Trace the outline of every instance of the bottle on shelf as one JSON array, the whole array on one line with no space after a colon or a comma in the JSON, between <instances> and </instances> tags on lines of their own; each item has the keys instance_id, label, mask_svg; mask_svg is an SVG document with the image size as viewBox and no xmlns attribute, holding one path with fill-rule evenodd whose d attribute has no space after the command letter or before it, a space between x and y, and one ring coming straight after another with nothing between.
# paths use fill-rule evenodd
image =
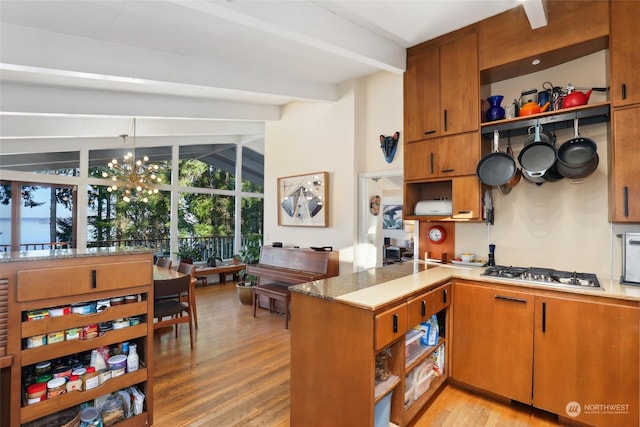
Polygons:
<instances>
[{"instance_id":1,"label":"bottle on shelf","mask_svg":"<svg viewBox=\"0 0 640 427\"><path fill-rule=\"evenodd\" d=\"M129 353L127 357L127 372L133 372L139 369L139 357L137 353L137 345L132 343L129 347Z\"/></svg>"}]
</instances>

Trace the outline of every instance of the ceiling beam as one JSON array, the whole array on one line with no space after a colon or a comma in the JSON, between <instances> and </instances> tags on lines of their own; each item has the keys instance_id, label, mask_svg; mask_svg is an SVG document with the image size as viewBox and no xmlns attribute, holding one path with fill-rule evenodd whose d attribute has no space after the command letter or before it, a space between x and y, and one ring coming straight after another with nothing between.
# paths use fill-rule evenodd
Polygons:
<instances>
[{"instance_id":1,"label":"ceiling beam","mask_svg":"<svg viewBox=\"0 0 640 427\"><path fill-rule=\"evenodd\" d=\"M130 86L132 91L137 86L139 91L172 91L171 85L189 86L193 92L216 89L241 94L261 94L281 97L335 102L338 95L336 85L305 80L290 76L276 75L259 69L142 48L14 25L3 22L0 40L1 62L7 66L31 67L32 70L59 74L77 80L103 80ZM291 99L285 99L277 105L285 104Z\"/></svg>"},{"instance_id":2,"label":"ceiling beam","mask_svg":"<svg viewBox=\"0 0 640 427\"><path fill-rule=\"evenodd\" d=\"M316 3L307 1L269 2L212 2L205 0L198 0L186 2L181 0L167 0L178 5L196 10L220 18L294 42L360 63L401 75L406 70L406 49L398 44L348 20Z\"/></svg>"},{"instance_id":3,"label":"ceiling beam","mask_svg":"<svg viewBox=\"0 0 640 427\"><path fill-rule=\"evenodd\" d=\"M544 5L542 0L523 0L523 7L530 24L532 30L546 26L548 22Z\"/></svg>"},{"instance_id":4,"label":"ceiling beam","mask_svg":"<svg viewBox=\"0 0 640 427\"><path fill-rule=\"evenodd\" d=\"M211 119L226 120L280 120L280 106L254 104L222 100L124 92L19 84L0 82L0 111L7 112L41 114L71 114L116 116Z\"/></svg>"}]
</instances>

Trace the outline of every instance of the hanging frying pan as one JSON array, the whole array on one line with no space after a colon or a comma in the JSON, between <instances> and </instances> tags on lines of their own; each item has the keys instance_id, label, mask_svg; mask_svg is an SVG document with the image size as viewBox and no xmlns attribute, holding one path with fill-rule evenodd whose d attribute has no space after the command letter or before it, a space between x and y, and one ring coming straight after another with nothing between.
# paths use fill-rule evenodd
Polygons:
<instances>
[{"instance_id":1,"label":"hanging frying pan","mask_svg":"<svg viewBox=\"0 0 640 427\"><path fill-rule=\"evenodd\" d=\"M568 178L582 178L594 171L597 166L597 146L595 142L588 138L580 136L578 130L578 119L574 118L574 126L575 136L560 147L557 154L558 169L561 174Z\"/></svg>"},{"instance_id":2,"label":"hanging frying pan","mask_svg":"<svg viewBox=\"0 0 640 427\"><path fill-rule=\"evenodd\" d=\"M535 129L535 135L534 142L524 147L519 155L518 160L522 168L522 174L527 179L540 185L545 182L543 177L547 169L551 168L556 160L556 150L554 146L547 142L541 141L540 132L541 126L537 122Z\"/></svg>"},{"instance_id":3,"label":"hanging frying pan","mask_svg":"<svg viewBox=\"0 0 640 427\"><path fill-rule=\"evenodd\" d=\"M506 153L499 152L499 133L496 129L494 132L493 149L492 153L483 157L480 161L477 167L477 177L485 184L491 186L498 186L506 184L516 173L516 164L514 159Z\"/></svg>"}]
</instances>

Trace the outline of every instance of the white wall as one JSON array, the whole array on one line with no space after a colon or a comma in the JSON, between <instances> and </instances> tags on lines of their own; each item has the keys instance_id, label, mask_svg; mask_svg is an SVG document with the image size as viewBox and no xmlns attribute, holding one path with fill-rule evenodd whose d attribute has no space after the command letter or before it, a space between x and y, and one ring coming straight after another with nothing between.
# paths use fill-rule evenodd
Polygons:
<instances>
[{"instance_id":1,"label":"white wall","mask_svg":"<svg viewBox=\"0 0 640 427\"><path fill-rule=\"evenodd\" d=\"M354 105L355 89L353 85L344 85L341 89L341 97L337 103L314 103L298 102L290 104L283 109L280 121L267 123L265 135L265 178L264 225L265 244L280 240L286 246L308 247L313 246L333 246L334 250L340 250L341 272L351 271L353 236L356 229L357 177L354 166L355 151L354 138ZM277 178L317 172L329 171L329 227L295 227L278 225Z\"/></svg>"}]
</instances>

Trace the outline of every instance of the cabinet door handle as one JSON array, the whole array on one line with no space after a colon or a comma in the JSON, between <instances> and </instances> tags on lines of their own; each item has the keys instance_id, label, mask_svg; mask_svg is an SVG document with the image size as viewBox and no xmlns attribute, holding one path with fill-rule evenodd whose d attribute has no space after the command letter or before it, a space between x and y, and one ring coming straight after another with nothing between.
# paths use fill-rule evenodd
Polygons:
<instances>
[{"instance_id":1,"label":"cabinet door handle","mask_svg":"<svg viewBox=\"0 0 640 427\"><path fill-rule=\"evenodd\" d=\"M442 173L450 173L455 171L456 170L452 168L450 169L444 169L443 168Z\"/></svg>"},{"instance_id":2,"label":"cabinet door handle","mask_svg":"<svg viewBox=\"0 0 640 427\"><path fill-rule=\"evenodd\" d=\"M470 214L473 212L470 210L460 210L462 211L458 211L457 214Z\"/></svg>"},{"instance_id":3,"label":"cabinet door handle","mask_svg":"<svg viewBox=\"0 0 640 427\"><path fill-rule=\"evenodd\" d=\"M444 113L444 131L447 131L447 111L445 108Z\"/></svg>"},{"instance_id":4,"label":"cabinet door handle","mask_svg":"<svg viewBox=\"0 0 640 427\"><path fill-rule=\"evenodd\" d=\"M398 331L398 316L399 315L395 314L393 316L393 333L397 333Z\"/></svg>"},{"instance_id":5,"label":"cabinet door handle","mask_svg":"<svg viewBox=\"0 0 640 427\"><path fill-rule=\"evenodd\" d=\"M442 303L445 304L447 303L447 289L444 289L442 293Z\"/></svg>"},{"instance_id":6,"label":"cabinet door handle","mask_svg":"<svg viewBox=\"0 0 640 427\"><path fill-rule=\"evenodd\" d=\"M623 188L623 202L624 216L627 217L629 216L628 201L628 187L626 186L624 187Z\"/></svg>"},{"instance_id":7,"label":"cabinet door handle","mask_svg":"<svg viewBox=\"0 0 640 427\"><path fill-rule=\"evenodd\" d=\"M434 152L430 153L430 174L433 174L434 172Z\"/></svg>"},{"instance_id":8,"label":"cabinet door handle","mask_svg":"<svg viewBox=\"0 0 640 427\"><path fill-rule=\"evenodd\" d=\"M518 298L501 295L497 294L498 295L494 295L495 300L496 299L514 302L522 303L526 303L529 302L525 299Z\"/></svg>"},{"instance_id":9,"label":"cabinet door handle","mask_svg":"<svg viewBox=\"0 0 640 427\"><path fill-rule=\"evenodd\" d=\"M431 130L424 132L424 135L428 135L436 133L436 130Z\"/></svg>"},{"instance_id":10,"label":"cabinet door handle","mask_svg":"<svg viewBox=\"0 0 640 427\"><path fill-rule=\"evenodd\" d=\"M623 83L621 86L622 96L623 101L625 98L626 100L626 84Z\"/></svg>"},{"instance_id":11,"label":"cabinet door handle","mask_svg":"<svg viewBox=\"0 0 640 427\"><path fill-rule=\"evenodd\" d=\"M92 282L91 287L92 289L96 289L97 287L97 272L96 270L92 270L91 272L91 276Z\"/></svg>"},{"instance_id":12,"label":"cabinet door handle","mask_svg":"<svg viewBox=\"0 0 640 427\"><path fill-rule=\"evenodd\" d=\"M542 305L542 332L544 333L546 330L546 303L543 302Z\"/></svg>"},{"instance_id":13,"label":"cabinet door handle","mask_svg":"<svg viewBox=\"0 0 640 427\"><path fill-rule=\"evenodd\" d=\"M422 317L426 316L426 303L423 299L421 302L421 315Z\"/></svg>"}]
</instances>

